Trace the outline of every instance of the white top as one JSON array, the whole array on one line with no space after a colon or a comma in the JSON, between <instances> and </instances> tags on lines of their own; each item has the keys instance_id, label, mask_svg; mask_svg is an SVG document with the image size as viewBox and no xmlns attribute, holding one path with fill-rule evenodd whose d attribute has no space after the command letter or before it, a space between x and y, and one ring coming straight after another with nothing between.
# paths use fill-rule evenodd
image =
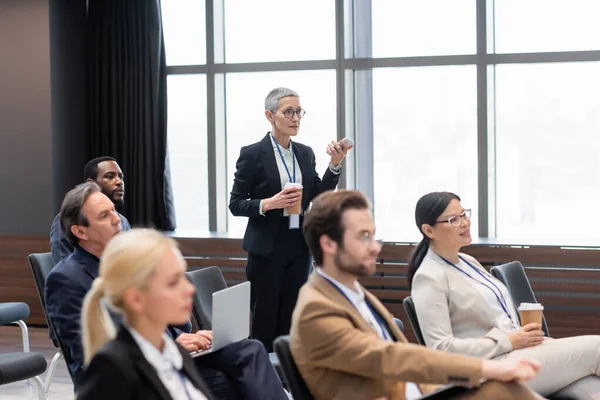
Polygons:
<instances>
[{"instance_id":1,"label":"white top","mask_svg":"<svg viewBox=\"0 0 600 400\"><path fill-rule=\"evenodd\" d=\"M335 285L351 302L369 324L378 334L381 338L387 341L393 341L391 335L383 325L379 324L372 311L366 302L365 295L357 281L353 281L356 291L350 289L325 273L321 267L316 268L317 273ZM421 398L422 394L420 390L416 384L411 382L406 382L406 388L405 395L407 400L413 400Z\"/></svg>"},{"instance_id":2,"label":"white top","mask_svg":"<svg viewBox=\"0 0 600 400\"><path fill-rule=\"evenodd\" d=\"M514 306L509 293L505 285L486 271L478 270L488 279L486 279L475 271L461 258L455 266L473 279L469 279L465 274L464 278L479 291L494 314L497 323L497 327L505 332L511 332L519 328L517 324L518 318L514 310ZM511 314L512 322L500 304L498 299L506 303L507 311Z\"/></svg>"},{"instance_id":3,"label":"white top","mask_svg":"<svg viewBox=\"0 0 600 400\"><path fill-rule=\"evenodd\" d=\"M174 400L207 400L207 397L199 390L183 375L179 372L182 368L183 364L182 356L173 340L165 333L163 334L164 346L162 353L152 344L130 326L125 326L132 336L146 359L155 369L162 383Z\"/></svg>"},{"instance_id":4,"label":"white top","mask_svg":"<svg viewBox=\"0 0 600 400\"><path fill-rule=\"evenodd\" d=\"M356 291L352 290L329 276L319 267L315 269L319 274L332 283L346 296L369 324L377 333L382 338L388 341L392 341L391 335L389 333L377 320L370 308L366 302L364 293L356 280L354 284Z\"/></svg>"},{"instance_id":5,"label":"white top","mask_svg":"<svg viewBox=\"0 0 600 400\"><path fill-rule=\"evenodd\" d=\"M269 134L277 165L280 177L281 187L282 191L285 185L285 184L291 181L286 170L286 164L290 175L293 179L294 174L293 169L293 160L296 166L296 181L292 183L302 184L302 175L297 157L292 157L293 151L293 143L290 139L290 145L288 149L286 149L281 146L278 148L282 151L280 155L275 141L272 134ZM330 170L336 175L341 173L341 169L337 170L333 169L330 165ZM259 213L264 216L262 209L262 199L259 206ZM283 216L288 216L287 208L283 208ZM281 155L284 155L282 160ZM285 166L283 161L285 159Z\"/></svg>"}]
</instances>

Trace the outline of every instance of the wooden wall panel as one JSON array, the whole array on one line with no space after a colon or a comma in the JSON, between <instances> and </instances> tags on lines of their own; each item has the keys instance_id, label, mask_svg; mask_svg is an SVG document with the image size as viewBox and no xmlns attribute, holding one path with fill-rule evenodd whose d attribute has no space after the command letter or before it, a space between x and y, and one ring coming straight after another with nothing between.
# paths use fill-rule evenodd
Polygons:
<instances>
[{"instance_id":1,"label":"wooden wall panel","mask_svg":"<svg viewBox=\"0 0 600 400\"><path fill-rule=\"evenodd\" d=\"M0 236L0 302L24 302L28 304L31 311L29 319L25 322L32 325L45 325L46 323L27 257L32 253L49 252L49 237L14 237Z\"/></svg>"},{"instance_id":2,"label":"wooden wall panel","mask_svg":"<svg viewBox=\"0 0 600 400\"><path fill-rule=\"evenodd\" d=\"M525 265L533 288L538 298L549 306L545 313L552 336L561 337L579 334L600 334L600 325L597 321L600 313L600 253L595 249L578 249L544 246L504 246L480 244L471 246L464 250L487 265L519 260ZM28 254L49 251L49 239L45 237L5 237L0 237L0 302L23 301L31 307L31 313L28 324L46 325L27 259ZM386 243L381 254L376 276L361 280L363 284L380 297L387 308L405 322L407 336L413 338L409 322L404 313L401 301L408 293L406 280L406 263L413 246L405 243ZM222 238L177 238L190 269L201 268L212 265L220 265L229 284L235 284L245 280L246 253L241 249L241 240Z\"/></svg>"},{"instance_id":3,"label":"wooden wall panel","mask_svg":"<svg viewBox=\"0 0 600 400\"><path fill-rule=\"evenodd\" d=\"M600 334L600 325L597 321L600 313L600 253L595 249L578 249L549 246L520 246L476 244L465 248L464 252L473 255L483 264L487 266L518 260L524 264L532 286L538 300L546 306L545 314L552 336L557 338L582 334ZM406 280L407 262L414 245L406 243L386 243L380 255L375 276L361 279L361 283L377 296L390 311L404 322L406 335L414 342L414 335L402 306L402 299L411 294ZM241 240L219 238L217 239L179 239L182 251L188 262L190 269L194 269L214 265L221 267L228 284L235 284L245 280L246 255L241 248Z\"/></svg>"}]
</instances>

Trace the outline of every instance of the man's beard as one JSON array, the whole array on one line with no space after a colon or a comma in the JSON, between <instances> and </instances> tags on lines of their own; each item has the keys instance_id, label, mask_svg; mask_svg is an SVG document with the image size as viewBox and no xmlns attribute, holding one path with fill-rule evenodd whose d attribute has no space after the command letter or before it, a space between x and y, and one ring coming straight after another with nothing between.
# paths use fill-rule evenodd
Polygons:
<instances>
[{"instance_id":1,"label":"man's beard","mask_svg":"<svg viewBox=\"0 0 600 400\"><path fill-rule=\"evenodd\" d=\"M105 191L101 192L106 195L113 203L116 206L120 206L124 204L124 195L122 198L118 199L115 198L115 193L113 192L103 192Z\"/></svg>"},{"instance_id":2,"label":"man's beard","mask_svg":"<svg viewBox=\"0 0 600 400\"><path fill-rule=\"evenodd\" d=\"M374 272L367 265L355 262L356 261L345 261L344 262L344 257L341 256L346 252L342 249L338 249L336 253L334 258L334 262L338 269L342 271L358 277L366 277L372 275ZM347 256L346 258L350 258Z\"/></svg>"}]
</instances>

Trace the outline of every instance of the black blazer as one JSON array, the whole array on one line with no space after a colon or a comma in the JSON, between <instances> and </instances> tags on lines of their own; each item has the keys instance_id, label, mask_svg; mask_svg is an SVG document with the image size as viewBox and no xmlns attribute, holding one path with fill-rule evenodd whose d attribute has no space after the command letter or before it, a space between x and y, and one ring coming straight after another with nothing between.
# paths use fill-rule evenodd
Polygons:
<instances>
[{"instance_id":1,"label":"black blazer","mask_svg":"<svg viewBox=\"0 0 600 400\"><path fill-rule=\"evenodd\" d=\"M279 209L267 211L264 216L260 216L259 209L260 201L273 196L282 190L280 176L276 160L271 137L269 132L261 141L242 148L236 166L236 171L230 199L229 208L233 216L245 216L249 218L242 244L243 249L249 253L267 257L271 255L280 222L283 217L283 210ZM315 155L311 147L293 141L294 154L298 162L302 174L303 194L302 202L303 210L307 210L311 201L322 192L335 189L338 183L340 175L332 173L328 168L321 180L315 168L316 164Z\"/></svg>"},{"instance_id":2,"label":"black blazer","mask_svg":"<svg viewBox=\"0 0 600 400\"><path fill-rule=\"evenodd\" d=\"M61 344L69 351L64 356L74 382L75 389L77 392L83 376L84 356L80 322L83 302L87 293L91 288L94 280L99 274L99 259L77 245L74 251L55 266L48 276L45 289L45 296L47 315ZM191 323L181 327L169 326L167 331L174 339L182 332L190 333L191 329ZM113 322L120 325L120 316L112 313Z\"/></svg>"},{"instance_id":3,"label":"black blazer","mask_svg":"<svg viewBox=\"0 0 600 400\"><path fill-rule=\"evenodd\" d=\"M77 395L77 400L173 400L168 391L161 381L155 369L146 359L132 336L125 328L121 328L116 338L105 345L94 357L85 371L83 382ZM182 371L192 384L202 392L208 399L212 399L206 385L198 374L195 364L187 351L177 344L183 358Z\"/></svg>"}]
</instances>

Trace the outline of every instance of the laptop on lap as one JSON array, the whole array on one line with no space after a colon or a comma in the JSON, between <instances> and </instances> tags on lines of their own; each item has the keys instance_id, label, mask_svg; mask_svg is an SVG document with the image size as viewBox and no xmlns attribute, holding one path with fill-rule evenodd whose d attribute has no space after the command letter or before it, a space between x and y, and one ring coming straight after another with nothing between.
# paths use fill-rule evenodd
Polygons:
<instances>
[{"instance_id":1,"label":"laptop on lap","mask_svg":"<svg viewBox=\"0 0 600 400\"><path fill-rule=\"evenodd\" d=\"M192 352L189 354L194 358L217 351L230 344L248 338L250 333L250 282L245 282L213 293L212 316L212 326L213 338L211 347L209 349Z\"/></svg>"}]
</instances>

